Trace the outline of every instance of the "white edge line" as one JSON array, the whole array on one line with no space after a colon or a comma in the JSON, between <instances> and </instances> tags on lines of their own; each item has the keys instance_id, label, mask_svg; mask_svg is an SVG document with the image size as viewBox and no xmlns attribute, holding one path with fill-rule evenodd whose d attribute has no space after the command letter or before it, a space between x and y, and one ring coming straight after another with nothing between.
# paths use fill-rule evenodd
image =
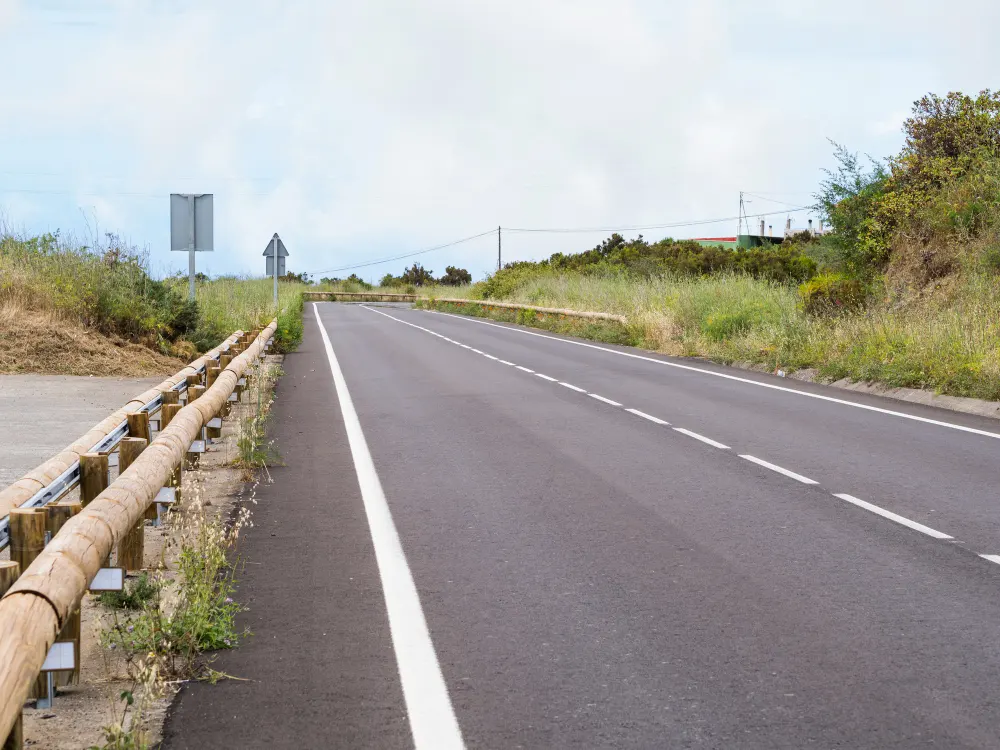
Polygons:
<instances>
[{"instance_id":1,"label":"white edge line","mask_svg":"<svg viewBox=\"0 0 1000 750\"><path fill-rule=\"evenodd\" d=\"M558 382L558 379L549 376L541 373L540 373L535 372L536 376L551 382Z\"/></svg>"},{"instance_id":2,"label":"white edge line","mask_svg":"<svg viewBox=\"0 0 1000 750\"><path fill-rule=\"evenodd\" d=\"M419 750L464 750L464 743L409 567L342 371L319 313L317 303L312 303L329 362L336 393L341 409L371 534L388 614L391 635L415 748Z\"/></svg>"},{"instance_id":3,"label":"white edge line","mask_svg":"<svg viewBox=\"0 0 1000 750\"><path fill-rule=\"evenodd\" d=\"M595 393L588 393L589 396L593 398L616 407L620 407L623 405L620 403L604 397Z\"/></svg>"},{"instance_id":4,"label":"white edge line","mask_svg":"<svg viewBox=\"0 0 1000 750\"><path fill-rule=\"evenodd\" d=\"M739 457L786 476L802 483L812 485L819 484L816 481L769 462L763 460L748 454L741 454Z\"/></svg>"},{"instance_id":5,"label":"white edge line","mask_svg":"<svg viewBox=\"0 0 1000 750\"><path fill-rule=\"evenodd\" d=\"M671 429L705 443L714 447L725 450L729 450L731 447L695 432L679 427L675 427Z\"/></svg>"},{"instance_id":6,"label":"white edge line","mask_svg":"<svg viewBox=\"0 0 1000 750\"><path fill-rule=\"evenodd\" d=\"M448 313L437 313L467 322L495 327L521 334L535 336L551 340L592 349L660 365L698 373L815 399L943 427L1000 440L1000 433L988 431L865 404L816 393L796 389L696 367L617 350L589 343L556 337L515 327L503 325L465 316Z\"/></svg>"},{"instance_id":7,"label":"white edge line","mask_svg":"<svg viewBox=\"0 0 1000 750\"><path fill-rule=\"evenodd\" d=\"M536 372L530 369L519 365L515 365L515 368L522 371L532 374L536 374L534 373Z\"/></svg>"},{"instance_id":8,"label":"white edge line","mask_svg":"<svg viewBox=\"0 0 1000 750\"><path fill-rule=\"evenodd\" d=\"M566 382L558 381L560 385L575 391L583 393L586 393L585 389L576 386Z\"/></svg>"},{"instance_id":9,"label":"white edge line","mask_svg":"<svg viewBox=\"0 0 1000 750\"><path fill-rule=\"evenodd\" d=\"M497 361L502 364L509 366L517 366L513 363L502 359L498 359Z\"/></svg>"},{"instance_id":10,"label":"white edge line","mask_svg":"<svg viewBox=\"0 0 1000 750\"><path fill-rule=\"evenodd\" d=\"M640 417L657 424L664 425L669 425L669 423L663 420L633 408L627 408L626 411Z\"/></svg>"},{"instance_id":11,"label":"white edge line","mask_svg":"<svg viewBox=\"0 0 1000 750\"><path fill-rule=\"evenodd\" d=\"M1000 564L1000 555L996 554L980 554L979 556L984 559L997 564Z\"/></svg>"},{"instance_id":12,"label":"white edge line","mask_svg":"<svg viewBox=\"0 0 1000 750\"><path fill-rule=\"evenodd\" d=\"M934 538L943 540L952 539L953 537L872 504L848 494L834 493L834 496L888 519ZM992 560L991 557L1000 557L1000 556L981 556L994 562L1000 562L1000 560Z\"/></svg>"}]
</instances>

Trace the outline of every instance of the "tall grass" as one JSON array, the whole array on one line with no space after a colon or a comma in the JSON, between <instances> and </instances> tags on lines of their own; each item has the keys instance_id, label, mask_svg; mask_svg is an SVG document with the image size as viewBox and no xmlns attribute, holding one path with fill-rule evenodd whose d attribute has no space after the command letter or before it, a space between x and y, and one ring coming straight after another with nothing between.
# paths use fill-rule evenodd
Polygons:
<instances>
[{"instance_id":1,"label":"tall grass","mask_svg":"<svg viewBox=\"0 0 1000 750\"><path fill-rule=\"evenodd\" d=\"M20 238L8 235L0 236L0 307L9 316L17 313L48 314L79 323L108 335L116 335L131 341L145 343L167 353L172 342L195 328L196 310L185 298L172 293L168 284L151 278L148 272L148 257L144 252L128 247L112 236L107 247L96 251L51 234L32 238Z\"/></svg>"},{"instance_id":2,"label":"tall grass","mask_svg":"<svg viewBox=\"0 0 1000 750\"><path fill-rule=\"evenodd\" d=\"M224 277L196 284L196 298L199 314L197 327L189 338L202 352L215 345L233 331L267 324L275 315L273 296L273 279ZM292 350L302 339L302 291L308 287L301 283L278 281L278 328L276 336L277 351Z\"/></svg>"},{"instance_id":3,"label":"tall grass","mask_svg":"<svg viewBox=\"0 0 1000 750\"><path fill-rule=\"evenodd\" d=\"M727 275L699 278L656 277L644 280L620 276L599 277L571 274L543 274L523 281L504 300L536 305L624 314L644 347L670 354L701 356L725 363L748 362L786 371L814 367L822 378L880 382L890 386L928 388L954 395L1000 400L1000 283L994 275L971 274L945 297L904 301L888 298L873 302L863 313L834 317L812 317L802 311L795 288L742 275Z\"/></svg>"}]
</instances>

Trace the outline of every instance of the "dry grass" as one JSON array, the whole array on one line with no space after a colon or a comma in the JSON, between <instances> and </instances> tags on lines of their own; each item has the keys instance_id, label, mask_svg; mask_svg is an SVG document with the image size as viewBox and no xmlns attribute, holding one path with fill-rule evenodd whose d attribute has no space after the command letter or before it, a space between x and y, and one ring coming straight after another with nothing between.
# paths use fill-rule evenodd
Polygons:
<instances>
[{"instance_id":1,"label":"dry grass","mask_svg":"<svg viewBox=\"0 0 1000 750\"><path fill-rule=\"evenodd\" d=\"M187 364L179 359L163 355L145 346L106 336L71 319L53 309L33 310L18 306L9 299L0 309L0 374L27 373L137 377L172 374Z\"/></svg>"}]
</instances>

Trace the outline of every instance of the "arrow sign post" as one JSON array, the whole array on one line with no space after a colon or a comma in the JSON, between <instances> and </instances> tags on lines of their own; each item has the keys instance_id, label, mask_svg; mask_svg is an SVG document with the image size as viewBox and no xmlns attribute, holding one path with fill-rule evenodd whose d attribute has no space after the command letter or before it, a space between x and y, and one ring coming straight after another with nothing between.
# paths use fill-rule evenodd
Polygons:
<instances>
[{"instance_id":1,"label":"arrow sign post","mask_svg":"<svg viewBox=\"0 0 1000 750\"><path fill-rule=\"evenodd\" d=\"M273 276L273 294L275 309L277 312L278 306L278 278L285 266L284 258L290 255L276 232L262 254L270 261L267 265L267 269Z\"/></svg>"}]
</instances>

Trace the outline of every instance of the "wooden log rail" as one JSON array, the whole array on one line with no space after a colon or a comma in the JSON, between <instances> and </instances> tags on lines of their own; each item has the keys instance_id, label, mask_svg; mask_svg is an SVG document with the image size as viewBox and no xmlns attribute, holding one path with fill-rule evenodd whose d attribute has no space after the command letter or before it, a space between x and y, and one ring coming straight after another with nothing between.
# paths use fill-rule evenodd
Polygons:
<instances>
[{"instance_id":1,"label":"wooden log rail","mask_svg":"<svg viewBox=\"0 0 1000 750\"><path fill-rule=\"evenodd\" d=\"M486 300L476 300L456 298L425 298L432 307L434 303L469 304L491 307L514 309L524 309L546 314L559 315L595 320L606 320L626 324L627 320L625 316L609 313L582 311L567 309L543 307L525 304Z\"/></svg>"},{"instance_id":2,"label":"wooden log rail","mask_svg":"<svg viewBox=\"0 0 1000 750\"><path fill-rule=\"evenodd\" d=\"M369 301L392 302L414 302L418 299L418 295L414 294L381 293L371 292L351 293L341 292L303 292L303 301Z\"/></svg>"},{"instance_id":3,"label":"wooden log rail","mask_svg":"<svg viewBox=\"0 0 1000 750\"><path fill-rule=\"evenodd\" d=\"M135 397L120 409L100 422L54 457L40 465L0 492L0 517L8 515L10 510L21 505L50 484L80 460L80 456L91 451L93 447L127 420L128 414L139 410L160 395L161 391L171 389L190 375L194 375L239 340L241 332L236 332L221 344L158 385Z\"/></svg>"},{"instance_id":4,"label":"wooden log rail","mask_svg":"<svg viewBox=\"0 0 1000 750\"><path fill-rule=\"evenodd\" d=\"M277 327L275 320L219 374L214 384L197 399L178 411L168 425L120 476L82 511L68 520L0 600L0 738L7 737L19 717L50 647L81 602L89 584L117 544L141 519L161 488L168 483L174 470L184 459L185 453L207 422L220 411L245 371L261 354Z\"/></svg>"}]
</instances>

